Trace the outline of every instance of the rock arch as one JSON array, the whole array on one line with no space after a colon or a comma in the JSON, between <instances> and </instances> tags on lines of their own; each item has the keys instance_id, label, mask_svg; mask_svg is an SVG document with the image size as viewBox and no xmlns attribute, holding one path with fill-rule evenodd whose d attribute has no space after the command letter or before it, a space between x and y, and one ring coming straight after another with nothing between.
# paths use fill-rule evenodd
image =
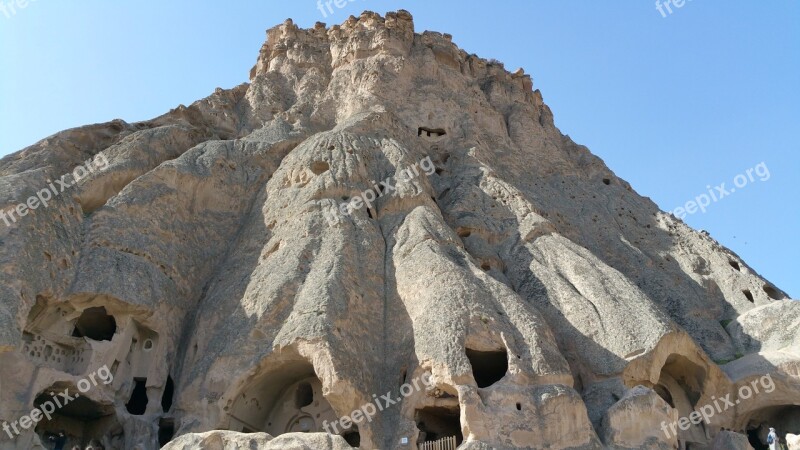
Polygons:
<instances>
[{"instance_id":1,"label":"rock arch","mask_svg":"<svg viewBox=\"0 0 800 450\"><path fill-rule=\"evenodd\" d=\"M52 408L44 405L55 403L54 397L63 399L58 395L68 389L72 396L79 391L75 386L69 383L58 382L45 389L35 396L34 407L44 410L54 410L49 419L44 416L37 425L35 431L43 442L47 442L47 437L62 431L67 435L69 448L76 444L83 446L94 440L101 442L106 448L115 448L124 441L123 437L124 433L122 427L117 419L116 412L113 404L95 401L82 394L60 407Z\"/></svg>"},{"instance_id":2,"label":"rock arch","mask_svg":"<svg viewBox=\"0 0 800 450\"><path fill-rule=\"evenodd\" d=\"M766 438L770 427L774 427L778 435L782 437L789 433L794 434L800 434L800 405L795 405L788 404L784 405L777 405L765 407L751 412L741 419L741 422L745 423L745 430L748 436L748 439L755 450L767 449Z\"/></svg>"},{"instance_id":3,"label":"rock arch","mask_svg":"<svg viewBox=\"0 0 800 450\"><path fill-rule=\"evenodd\" d=\"M290 432L326 432L322 424L336 421L337 415L322 393L322 384L310 363L302 361L293 361L283 365L278 369L257 375L239 391L228 408L229 423L228 428L233 431L250 432L266 432L274 436ZM340 428L336 434L343 434L347 431Z\"/></svg>"},{"instance_id":4,"label":"rock arch","mask_svg":"<svg viewBox=\"0 0 800 450\"><path fill-rule=\"evenodd\" d=\"M729 392L732 385L730 378L699 349L689 336L682 332L666 334L652 351L636 357L628 365L623 374L624 383L630 389L640 384L653 390L678 413L677 417L688 417L698 408L711 402L714 395L720 392ZM702 423L690 425L688 430L676 429L679 443L684 446L708 446L716 430L708 428ZM719 414L717 420L725 420L726 414Z\"/></svg>"}]
</instances>

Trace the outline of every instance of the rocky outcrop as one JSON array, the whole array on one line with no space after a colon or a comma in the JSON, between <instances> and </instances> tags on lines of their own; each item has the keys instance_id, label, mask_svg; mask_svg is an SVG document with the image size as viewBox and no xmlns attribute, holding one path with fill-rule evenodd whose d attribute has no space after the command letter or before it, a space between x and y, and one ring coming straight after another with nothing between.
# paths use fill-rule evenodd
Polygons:
<instances>
[{"instance_id":1,"label":"rocky outcrop","mask_svg":"<svg viewBox=\"0 0 800 450\"><path fill-rule=\"evenodd\" d=\"M753 450L753 447L749 443L745 435L728 431L721 431L714 439L711 446L711 450Z\"/></svg>"},{"instance_id":2,"label":"rocky outcrop","mask_svg":"<svg viewBox=\"0 0 800 450\"><path fill-rule=\"evenodd\" d=\"M786 435L786 442L788 450L800 450L800 435L796 435L791 433Z\"/></svg>"},{"instance_id":3,"label":"rocky outcrop","mask_svg":"<svg viewBox=\"0 0 800 450\"><path fill-rule=\"evenodd\" d=\"M642 386L637 386L627 392L625 396L607 410L603 422L603 439L609 448L634 448L671 449L676 447L678 442L678 436L665 425L677 422L678 418L678 411L672 407L653 390Z\"/></svg>"},{"instance_id":4,"label":"rocky outcrop","mask_svg":"<svg viewBox=\"0 0 800 450\"><path fill-rule=\"evenodd\" d=\"M290 21L269 30L247 84L223 91L149 121L133 124L117 121L65 131L0 160L0 206L16 215L0 231L0 419L18 427L0 435L0 449L25 447L66 429L69 445L98 439L109 449L247 448L406 449L452 437L464 449L564 449L708 447L733 440L724 430L758 433L771 421L783 432L795 431L798 414L797 304L706 234L698 233L636 193L586 149L561 133L530 76L460 50L448 34L415 32L411 14L401 11L383 16L368 12L338 25L301 29ZM66 389L83 394L74 404L53 409L47 420L19 421ZM715 401L758 382L762 393L733 408L717 408ZM707 420L683 427L680 420L711 404L716 410ZM46 206L40 196L56 178L70 185L53 187Z\"/></svg>"},{"instance_id":5,"label":"rocky outcrop","mask_svg":"<svg viewBox=\"0 0 800 450\"><path fill-rule=\"evenodd\" d=\"M212 431L198 434L186 434L174 440L162 448L162 450L217 450L240 449L281 450L345 450L353 448L340 436L334 436L322 433L291 433L275 438L265 433L253 433L245 434L227 431Z\"/></svg>"}]
</instances>

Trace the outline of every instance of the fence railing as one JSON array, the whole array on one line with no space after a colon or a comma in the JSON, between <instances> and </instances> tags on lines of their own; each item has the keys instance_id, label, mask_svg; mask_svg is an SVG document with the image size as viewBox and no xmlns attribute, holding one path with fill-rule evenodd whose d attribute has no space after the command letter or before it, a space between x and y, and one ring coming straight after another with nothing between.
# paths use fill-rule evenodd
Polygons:
<instances>
[{"instance_id":1,"label":"fence railing","mask_svg":"<svg viewBox=\"0 0 800 450\"><path fill-rule=\"evenodd\" d=\"M456 450L457 446L455 436L450 436L434 441L422 443L419 447L419 450Z\"/></svg>"}]
</instances>

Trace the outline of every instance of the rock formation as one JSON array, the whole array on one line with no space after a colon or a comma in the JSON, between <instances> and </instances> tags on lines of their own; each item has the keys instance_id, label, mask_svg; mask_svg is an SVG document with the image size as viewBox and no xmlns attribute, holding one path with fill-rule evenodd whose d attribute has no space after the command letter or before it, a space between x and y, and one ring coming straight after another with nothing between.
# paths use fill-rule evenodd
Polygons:
<instances>
[{"instance_id":1,"label":"rock formation","mask_svg":"<svg viewBox=\"0 0 800 450\"><path fill-rule=\"evenodd\" d=\"M557 128L530 76L460 50L446 33L415 33L411 14L401 11L380 16L368 11L339 25L300 29L290 21L269 30L248 82L139 124L119 120L61 132L0 160L0 200L8 225L0 222L0 416L11 431L0 433L0 449L39 448L63 429L69 445L98 440L108 449L168 449L414 449L453 437L461 449L599 449L742 448L766 436L766 426L800 434L800 307L728 249L660 209ZM757 386L760 392L730 407L719 400ZM710 404L714 413L700 423L692 413ZM80 396L56 408L53 403L65 391Z\"/></svg>"}]
</instances>

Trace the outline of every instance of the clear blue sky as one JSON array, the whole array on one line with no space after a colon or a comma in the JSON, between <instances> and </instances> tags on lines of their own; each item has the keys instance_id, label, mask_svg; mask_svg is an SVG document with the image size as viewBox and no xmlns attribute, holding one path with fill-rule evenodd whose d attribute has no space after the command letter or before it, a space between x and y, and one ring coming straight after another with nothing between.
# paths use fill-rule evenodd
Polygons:
<instances>
[{"instance_id":1,"label":"clear blue sky","mask_svg":"<svg viewBox=\"0 0 800 450\"><path fill-rule=\"evenodd\" d=\"M551 108L561 131L587 146L641 194L652 198L663 209L670 211L723 182L730 188L735 176L764 161L770 173L769 181L755 181L685 220L694 227L706 230L794 298L800 296L798 269L800 135L800 2L793 0L755 1L690 1L663 18L652 1L404 1L354 0L324 19L315 0L225 2L192 0L84 1L31 0L27 7L0 16L0 156L16 151L62 129L119 118L130 122L147 119L211 94L216 87L229 88L246 81L267 29L289 17L305 28L320 20L332 25L368 9L383 13L405 7L414 15L418 32L427 29L453 34L455 42L468 52L504 61L508 69L525 68Z\"/></svg>"}]
</instances>

